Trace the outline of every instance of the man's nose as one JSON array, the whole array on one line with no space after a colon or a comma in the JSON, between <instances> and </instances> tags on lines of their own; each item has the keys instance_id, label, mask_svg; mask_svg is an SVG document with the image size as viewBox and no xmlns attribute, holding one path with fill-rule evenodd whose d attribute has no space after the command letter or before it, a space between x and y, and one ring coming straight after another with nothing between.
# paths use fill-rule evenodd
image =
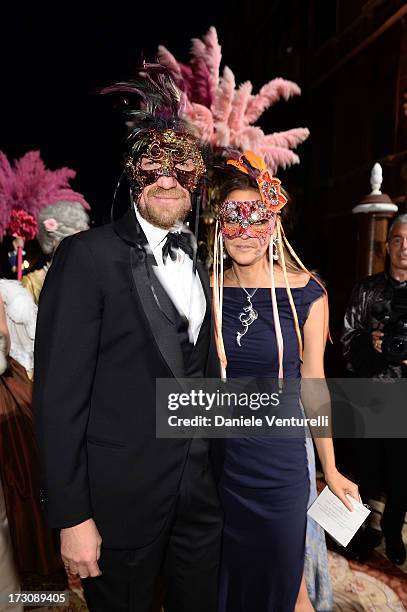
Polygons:
<instances>
[{"instance_id":1,"label":"man's nose","mask_svg":"<svg viewBox=\"0 0 407 612\"><path fill-rule=\"evenodd\" d=\"M177 187L177 179L173 176L161 175L157 180L157 185L164 189L171 189Z\"/></svg>"}]
</instances>

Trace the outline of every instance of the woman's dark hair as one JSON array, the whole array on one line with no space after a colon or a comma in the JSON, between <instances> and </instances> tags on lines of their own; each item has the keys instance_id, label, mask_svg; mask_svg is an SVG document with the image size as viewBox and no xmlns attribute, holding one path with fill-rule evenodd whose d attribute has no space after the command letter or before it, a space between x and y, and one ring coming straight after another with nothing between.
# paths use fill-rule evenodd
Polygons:
<instances>
[{"instance_id":1,"label":"woman's dark hair","mask_svg":"<svg viewBox=\"0 0 407 612\"><path fill-rule=\"evenodd\" d=\"M229 193L235 190L253 189L258 191L258 186L256 181L251 177L228 166L232 169L223 171L219 178L223 177L223 181L220 179L219 186L219 197L220 203L227 199Z\"/></svg>"}]
</instances>

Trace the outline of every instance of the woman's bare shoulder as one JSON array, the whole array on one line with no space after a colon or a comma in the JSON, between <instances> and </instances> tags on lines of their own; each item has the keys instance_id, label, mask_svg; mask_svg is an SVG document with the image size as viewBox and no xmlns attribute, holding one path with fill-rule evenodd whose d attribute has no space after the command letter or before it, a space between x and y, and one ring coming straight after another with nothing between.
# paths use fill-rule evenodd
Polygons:
<instances>
[{"instance_id":1,"label":"woman's bare shoulder","mask_svg":"<svg viewBox=\"0 0 407 612\"><path fill-rule=\"evenodd\" d=\"M287 271L287 276L289 284L291 288L300 288L306 286L310 278L310 274L306 272L300 271ZM285 285L285 281L283 272L281 269L276 279L277 284L282 286Z\"/></svg>"}]
</instances>

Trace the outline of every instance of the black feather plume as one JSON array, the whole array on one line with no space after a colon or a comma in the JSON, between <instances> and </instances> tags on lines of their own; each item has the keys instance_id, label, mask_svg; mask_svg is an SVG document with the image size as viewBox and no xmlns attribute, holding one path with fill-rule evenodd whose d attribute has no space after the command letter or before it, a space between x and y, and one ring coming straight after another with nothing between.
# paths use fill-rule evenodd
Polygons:
<instances>
[{"instance_id":1,"label":"black feather plume","mask_svg":"<svg viewBox=\"0 0 407 612\"><path fill-rule=\"evenodd\" d=\"M101 90L100 94L117 94L122 97L123 111L129 131L126 143L131 149L132 154L136 153L144 147L149 137L148 130L155 129L162 131L169 128L177 132L194 133L193 127L181 116L185 110L185 97L174 81L168 69L160 64L144 64L139 73L140 78L116 83Z\"/></svg>"}]
</instances>

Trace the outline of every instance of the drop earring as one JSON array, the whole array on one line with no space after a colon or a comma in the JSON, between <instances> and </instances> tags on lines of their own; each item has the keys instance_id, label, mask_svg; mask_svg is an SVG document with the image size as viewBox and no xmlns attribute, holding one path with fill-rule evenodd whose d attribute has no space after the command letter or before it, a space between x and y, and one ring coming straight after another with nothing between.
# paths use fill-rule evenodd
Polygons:
<instances>
[{"instance_id":1,"label":"drop earring","mask_svg":"<svg viewBox=\"0 0 407 612\"><path fill-rule=\"evenodd\" d=\"M273 244L273 258L276 262L279 258L278 245L278 238L273 236L273 240L272 238Z\"/></svg>"}]
</instances>

